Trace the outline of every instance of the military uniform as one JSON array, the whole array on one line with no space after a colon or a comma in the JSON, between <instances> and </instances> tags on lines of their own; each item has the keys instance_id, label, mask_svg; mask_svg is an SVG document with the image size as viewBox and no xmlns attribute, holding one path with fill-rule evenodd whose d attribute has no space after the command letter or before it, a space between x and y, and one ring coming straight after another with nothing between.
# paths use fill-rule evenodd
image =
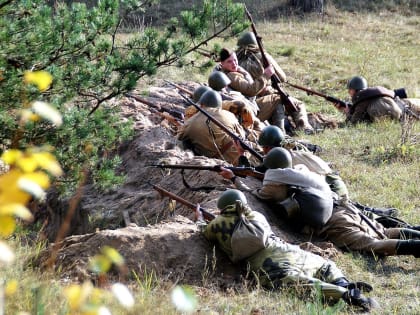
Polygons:
<instances>
[{"instance_id":1,"label":"military uniform","mask_svg":"<svg viewBox=\"0 0 420 315\"><path fill-rule=\"evenodd\" d=\"M276 288L282 285L309 286L315 286L315 284L319 284L324 295L336 299L340 299L347 290L344 288L333 284L334 281L344 277L343 273L338 269L334 262L325 259L319 256L303 250L296 245L292 245L281 240L275 236L264 216L258 212L252 211L248 206L244 213L248 220L260 220L261 226L265 226L269 235L266 248L260 249L245 259L251 269L258 277L261 284L269 288ZM223 210L219 216L218 216L207 225L201 224L202 229L205 236L210 241L217 242L221 249L232 259L232 252L231 237L239 218L234 205Z\"/></svg>"},{"instance_id":2,"label":"military uniform","mask_svg":"<svg viewBox=\"0 0 420 315\"><path fill-rule=\"evenodd\" d=\"M230 136L227 134L207 118L203 113L198 112L185 122L178 135L178 139L182 141L187 141L192 146L193 150L196 154L203 155L208 157L222 159L232 164L236 164L239 154L236 149ZM244 139L245 135L243 128L240 125L233 113L219 108L207 108L205 110L216 119L237 135Z\"/></svg>"},{"instance_id":3,"label":"military uniform","mask_svg":"<svg viewBox=\"0 0 420 315\"><path fill-rule=\"evenodd\" d=\"M262 96L258 96L266 87L268 83L268 79L263 74L263 69L258 77L254 79L252 77L247 71L240 67L238 67L238 71L234 72L227 72L221 69L221 67L216 67L215 71L223 71L231 81L228 89L239 92L249 99L251 102L255 102L258 106L258 111L257 116L260 121L268 121L272 124L279 126L282 129L284 129L283 123L284 115L284 106L282 105L280 95L270 94Z\"/></svg>"},{"instance_id":4,"label":"military uniform","mask_svg":"<svg viewBox=\"0 0 420 315\"><path fill-rule=\"evenodd\" d=\"M394 99L395 95L394 91L381 87L370 87L356 92L352 98L353 105L351 106L347 117L347 121L353 124L361 122L373 122L379 119L385 118L389 118L397 120L401 118L403 111Z\"/></svg>"},{"instance_id":5,"label":"military uniform","mask_svg":"<svg viewBox=\"0 0 420 315\"><path fill-rule=\"evenodd\" d=\"M380 224L367 218L363 219L359 213L360 211L343 199L341 202L336 202L330 218L323 227L316 229L311 228L311 232L316 234L329 240L339 247L354 251L358 251L383 255L394 255L398 254L399 238L408 237L401 234L409 235L413 238L418 238L420 233L410 230L398 228L385 228ZM258 198L268 201L284 201L289 195L289 185L303 186L307 185L317 188L322 187L326 194L329 194L325 189L325 180L320 176L306 170L301 170L299 176L287 178L284 175L287 169L269 169L265 174L262 188L254 192ZM301 176L306 177L304 181Z\"/></svg>"},{"instance_id":6,"label":"military uniform","mask_svg":"<svg viewBox=\"0 0 420 315\"><path fill-rule=\"evenodd\" d=\"M258 72L258 68L262 68L262 57L260 52L258 46L253 44L250 44L246 46L241 46L236 52L238 59L239 65L249 72L253 77L255 79ZM299 111L294 112L286 113L292 117L298 129L306 130L313 130L313 128L308 121L308 117L305 104L301 101L295 98L291 97L290 98L291 101ZM286 81L286 75L284 72L272 56L265 52L265 55L268 61L273 67L277 76L278 76L281 81ZM259 96L275 95L279 97L276 90L270 86L269 88L259 94Z\"/></svg>"}]
</instances>

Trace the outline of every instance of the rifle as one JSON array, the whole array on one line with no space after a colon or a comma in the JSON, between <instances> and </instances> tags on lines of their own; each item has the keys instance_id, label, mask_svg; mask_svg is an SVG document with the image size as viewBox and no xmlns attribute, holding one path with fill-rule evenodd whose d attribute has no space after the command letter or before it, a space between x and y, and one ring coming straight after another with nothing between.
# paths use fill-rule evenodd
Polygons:
<instances>
[{"instance_id":1,"label":"rifle","mask_svg":"<svg viewBox=\"0 0 420 315\"><path fill-rule=\"evenodd\" d=\"M185 93L190 97L194 96L193 95L193 92L190 91L175 83L168 80L163 80L167 83L173 86L181 91ZM231 101L236 99L235 98L225 93L219 92L221 94L222 98L222 100L227 100Z\"/></svg>"},{"instance_id":2,"label":"rifle","mask_svg":"<svg viewBox=\"0 0 420 315\"><path fill-rule=\"evenodd\" d=\"M153 184L151 184L155 190L157 190L161 195L166 196L181 203L182 204L194 210L198 207L194 204L184 199L183 198L164 189L163 188ZM209 212L200 206L199 209L201 213L202 213L205 220L209 222L210 221L217 217L213 214Z\"/></svg>"},{"instance_id":3,"label":"rifle","mask_svg":"<svg viewBox=\"0 0 420 315\"><path fill-rule=\"evenodd\" d=\"M289 96L280 86L281 81L279 77L274 73L271 77L272 86L276 89L279 94L286 109L290 113L297 112L298 110L294 103L291 101ZM244 5L246 14L248 18L251 23L251 27L256 39L261 55L262 59L262 63L265 68L269 66L269 62L265 54L262 44L261 39L258 35L256 28L251 15L246 7Z\"/></svg>"},{"instance_id":4,"label":"rifle","mask_svg":"<svg viewBox=\"0 0 420 315\"><path fill-rule=\"evenodd\" d=\"M335 97L327 95L317 91L295 84L294 84L287 81L286 82L284 82L293 87L304 91L307 92L308 95L314 95L322 97L328 101L339 105L339 107L343 107L352 106L352 104L348 102L343 101Z\"/></svg>"},{"instance_id":5,"label":"rifle","mask_svg":"<svg viewBox=\"0 0 420 315\"><path fill-rule=\"evenodd\" d=\"M201 170L205 170L217 172L220 172L222 167L229 169L237 176L242 177L250 176L258 179L263 180L265 174L254 170L254 168L250 167L236 167L217 165L212 166L194 165L174 164L176 165L170 164L152 164L151 166L155 167L173 169L180 169Z\"/></svg>"},{"instance_id":6,"label":"rifle","mask_svg":"<svg viewBox=\"0 0 420 315\"><path fill-rule=\"evenodd\" d=\"M181 124L182 124L184 119L184 115L181 111L174 109L169 109L162 106L156 105L149 101L141 97L128 93L126 93L125 96L132 98L156 110L161 113L167 113L170 115ZM163 117L167 118L167 115Z\"/></svg>"},{"instance_id":7,"label":"rifle","mask_svg":"<svg viewBox=\"0 0 420 315\"><path fill-rule=\"evenodd\" d=\"M183 95L183 94L179 93L182 98L192 105L199 111L202 113L210 120L230 136L233 140L238 141L243 148L248 151L260 161L263 162L263 156L247 144L237 135L230 130L219 121L198 105Z\"/></svg>"}]
</instances>

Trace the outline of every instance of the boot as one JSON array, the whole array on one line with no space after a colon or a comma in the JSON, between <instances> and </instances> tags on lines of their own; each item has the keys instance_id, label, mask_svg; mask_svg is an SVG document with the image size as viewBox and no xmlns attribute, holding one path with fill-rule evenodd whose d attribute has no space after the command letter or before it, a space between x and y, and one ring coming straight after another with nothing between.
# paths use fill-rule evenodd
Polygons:
<instances>
[{"instance_id":1,"label":"boot","mask_svg":"<svg viewBox=\"0 0 420 315\"><path fill-rule=\"evenodd\" d=\"M420 240L400 240L402 241L398 241L396 248L396 254L399 255L412 255L417 258L420 258Z\"/></svg>"},{"instance_id":2,"label":"boot","mask_svg":"<svg viewBox=\"0 0 420 315\"><path fill-rule=\"evenodd\" d=\"M368 312L375 308L379 308L380 307L378 303L375 299L371 298L367 298L362 294L361 290L357 288L353 288L344 293L342 297L344 301L348 304L352 306L361 307L364 312Z\"/></svg>"}]
</instances>

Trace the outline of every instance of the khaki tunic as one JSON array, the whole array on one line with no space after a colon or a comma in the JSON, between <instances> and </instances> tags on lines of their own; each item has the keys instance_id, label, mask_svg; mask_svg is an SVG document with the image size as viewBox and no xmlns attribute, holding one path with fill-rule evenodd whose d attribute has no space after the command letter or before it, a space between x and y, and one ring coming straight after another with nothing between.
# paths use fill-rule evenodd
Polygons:
<instances>
[{"instance_id":1,"label":"khaki tunic","mask_svg":"<svg viewBox=\"0 0 420 315\"><path fill-rule=\"evenodd\" d=\"M386 96L380 96L375 98L371 98L360 102L350 108L349 114L347 117L347 121L353 124L361 122L374 122L381 119L385 118L389 118L397 120L401 118L402 113L402 109L398 105L393 98ZM353 99L357 96L357 92L355 96Z\"/></svg>"},{"instance_id":2,"label":"khaki tunic","mask_svg":"<svg viewBox=\"0 0 420 315\"><path fill-rule=\"evenodd\" d=\"M325 225L320 229L315 231L311 228L311 232L327 239L333 243L338 247L347 249L353 251L358 251L383 255L396 255L396 247L401 229L397 228L385 228L374 220L370 220L371 224L378 230L379 234L363 220L359 214L359 210L343 201L342 205L335 205L331 217ZM259 198L268 201L281 201L287 198L288 185L283 182L277 182L271 177L269 181L264 179L262 188L253 193ZM318 185L325 185L321 181ZM272 172L277 170L267 170ZM318 180L322 181L321 176Z\"/></svg>"},{"instance_id":3,"label":"khaki tunic","mask_svg":"<svg viewBox=\"0 0 420 315\"><path fill-rule=\"evenodd\" d=\"M232 164L236 164L239 154L236 149L230 136L207 118L203 113L199 112L186 121L178 135L178 139L182 141L189 140L193 146L195 153L209 157L222 159ZM211 115L223 124L234 133L243 139L245 138L245 133L233 113L219 108L206 108L205 110Z\"/></svg>"},{"instance_id":4,"label":"khaki tunic","mask_svg":"<svg viewBox=\"0 0 420 315\"><path fill-rule=\"evenodd\" d=\"M261 226L265 226L268 230L269 238L266 248L257 251L245 260L249 265L251 269L258 277L261 284L269 288L277 288L283 285L292 285L296 287L313 287L317 284L319 284L324 295L336 299L341 298L346 289L332 284L330 284L336 280L344 277L343 273L338 269L334 262L325 259L319 256L303 250L297 246L284 242L274 235L265 217L248 208L245 212L245 215L248 220L263 220ZM235 225L239 219L234 206L226 209L212 221L207 225L202 224L202 229L204 234L207 239L218 244L221 249L232 259L232 253L231 238Z\"/></svg>"},{"instance_id":5,"label":"khaki tunic","mask_svg":"<svg viewBox=\"0 0 420 315\"><path fill-rule=\"evenodd\" d=\"M257 45L252 44L245 47L242 47L236 51L239 65L249 72L255 80L255 73L259 73L254 69L262 66L262 58L261 54ZM291 101L295 106L299 110L292 113L286 112L286 114L290 115L295 123L297 129L301 129L303 130L307 129L312 130L313 128L310 124L308 118L307 112L305 104L301 101L293 97L289 97ZM286 74L271 55L266 52L265 51L265 55L269 63L274 67L275 73L279 78L282 82L286 81ZM264 96L271 94L277 94L277 91L272 87L259 93L259 97ZM281 98L279 102L281 104ZM275 96L279 97L278 95ZM263 120L262 118L259 119Z\"/></svg>"}]
</instances>

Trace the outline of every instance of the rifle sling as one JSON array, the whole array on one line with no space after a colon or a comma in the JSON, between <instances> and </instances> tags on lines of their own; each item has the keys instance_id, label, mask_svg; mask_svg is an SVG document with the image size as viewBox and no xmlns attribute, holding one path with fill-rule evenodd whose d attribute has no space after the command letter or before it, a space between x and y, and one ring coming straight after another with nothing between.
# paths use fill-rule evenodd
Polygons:
<instances>
[{"instance_id":1,"label":"rifle sling","mask_svg":"<svg viewBox=\"0 0 420 315\"><path fill-rule=\"evenodd\" d=\"M223 186L204 186L206 185L195 187L191 187L187 182L184 175L185 175L184 170L185 169L181 169L181 171L182 181L185 187L191 191L204 191L207 193L211 192L211 191L216 190L223 191L227 189Z\"/></svg>"}]
</instances>

